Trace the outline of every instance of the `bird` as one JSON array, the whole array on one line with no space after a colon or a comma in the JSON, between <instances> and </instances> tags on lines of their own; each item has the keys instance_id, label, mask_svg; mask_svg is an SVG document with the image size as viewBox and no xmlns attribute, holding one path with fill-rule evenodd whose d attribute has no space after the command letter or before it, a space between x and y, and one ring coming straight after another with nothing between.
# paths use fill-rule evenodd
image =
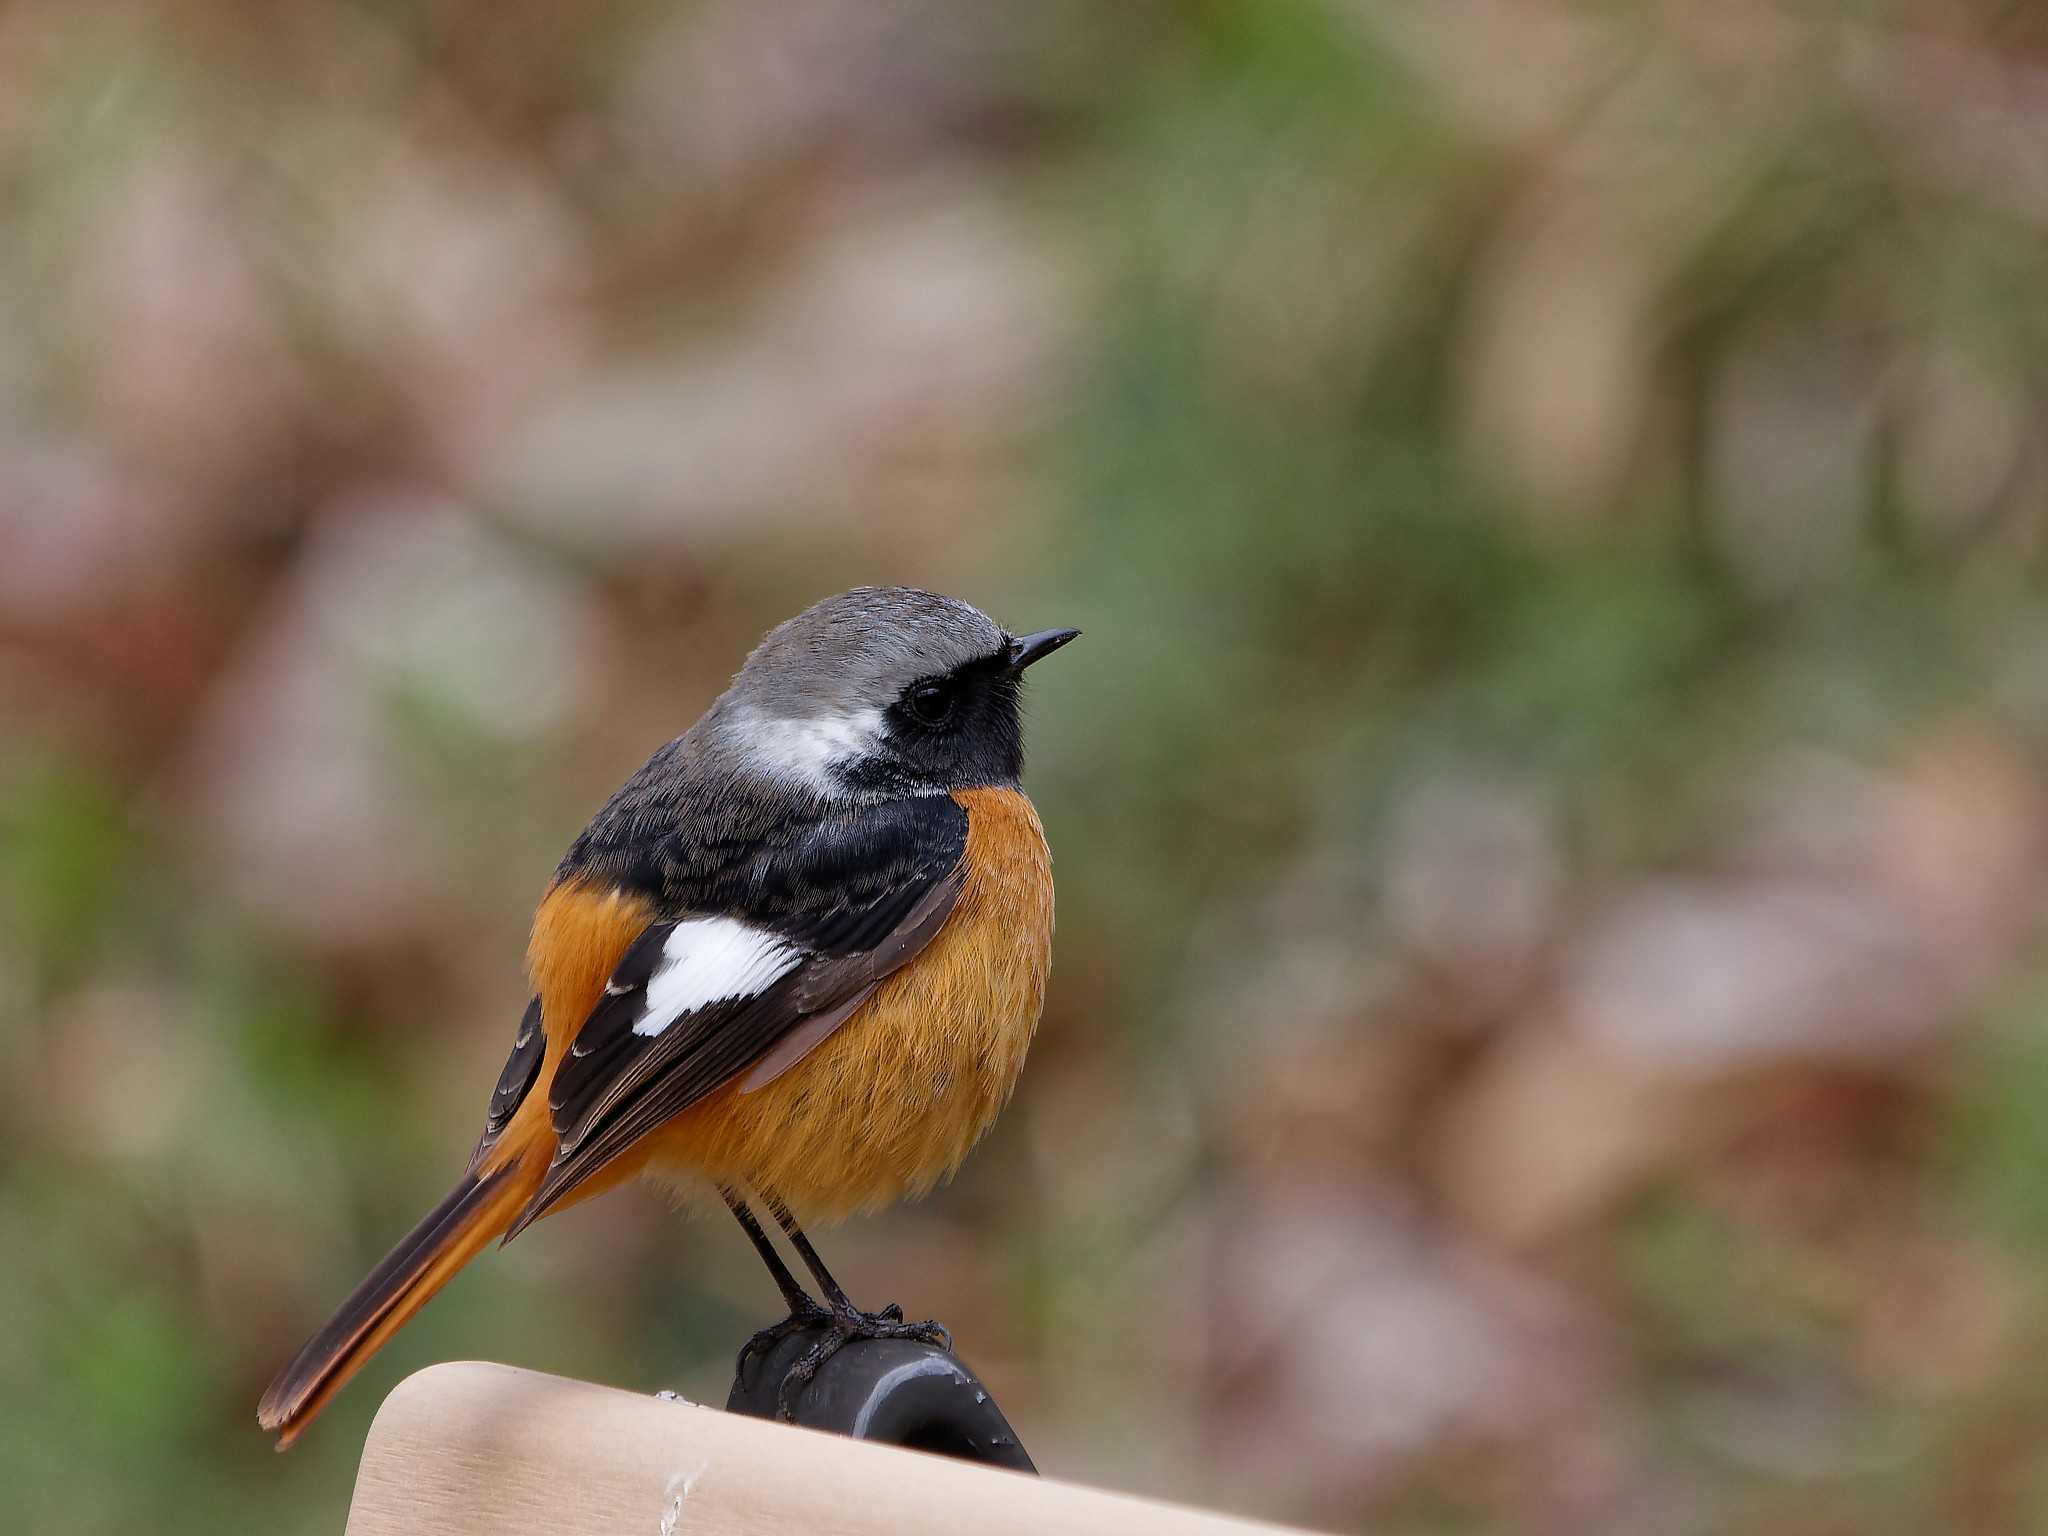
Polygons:
<instances>
[{"instance_id":1,"label":"bird","mask_svg":"<svg viewBox=\"0 0 2048 1536\"><path fill-rule=\"evenodd\" d=\"M531 992L462 1178L365 1278L277 1376L258 1404L258 1424L287 1449L338 1391L470 1259L542 1218L638 1177L665 1184L689 1205L729 1208L769 1269L790 1316L750 1339L739 1360L800 1328L821 1330L781 1384L781 1416L830 1352L854 1338L913 1338L951 1347L938 1323L904 1321L900 1306L862 1313L832 1277L803 1228L923 1195L956 1170L1011 1096L1042 1012L1054 918L1050 856L1039 817L1022 788L1022 674L1076 637L1074 628L1014 635L968 602L901 586L856 588L821 601L771 630L696 724L652 753L576 837L544 888L525 952ZM793 1276L754 1209L771 1216L819 1288L818 1300Z\"/></svg>"}]
</instances>

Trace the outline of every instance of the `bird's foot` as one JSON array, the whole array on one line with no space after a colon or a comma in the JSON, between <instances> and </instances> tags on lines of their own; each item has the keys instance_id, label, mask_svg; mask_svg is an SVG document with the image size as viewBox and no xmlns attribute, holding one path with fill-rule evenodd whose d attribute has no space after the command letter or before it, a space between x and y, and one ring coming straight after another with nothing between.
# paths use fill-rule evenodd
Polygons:
<instances>
[{"instance_id":1,"label":"bird's foot","mask_svg":"<svg viewBox=\"0 0 2048 1536\"><path fill-rule=\"evenodd\" d=\"M778 1415L786 1422L794 1422L797 1397L825 1363L845 1345L858 1339L905 1339L950 1350L953 1344L950 1331L934 1320L905 1322L900 1306L892 1303L874 1313L863 1313L851 1307L837 1307L807 1319L805 1326L823 1319L830 1323L824 1335L790 1366L777 1393Z\"/></svg>"},{"instance_id":2,"label":"bird's foot","mask_svg":"<svg viewBox=\"0 0 2048 1536\"><path fill-rule=\"evenodd\" d=\"M793 1310L791 1314L780 1321L756 1332L743 1344L736 1357L735 1370L736 1387L751 1360L757 1355L765 1356L780 1342L791 1335L831 1321L831 1313L813 1303Z\"/></svg>"}]
</instances>

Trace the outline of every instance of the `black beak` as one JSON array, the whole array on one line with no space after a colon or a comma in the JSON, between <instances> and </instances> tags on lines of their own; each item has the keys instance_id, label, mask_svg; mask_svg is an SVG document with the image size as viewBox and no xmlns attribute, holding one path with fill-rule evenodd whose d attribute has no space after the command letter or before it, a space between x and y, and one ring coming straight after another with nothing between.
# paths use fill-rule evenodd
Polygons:
<instances>
[{"instance_id":1,"label":"black beak","mask_svg":"<svg viewBox=\"0 0 2048 1536\"><path fill-rule=\"evenodd\" d=\"M1051 629L1012 639L1008 642L1007 653L1012 673L1020 672L1075 639L1081 632L1077 629Z\"/></svg>"}]
</instances>

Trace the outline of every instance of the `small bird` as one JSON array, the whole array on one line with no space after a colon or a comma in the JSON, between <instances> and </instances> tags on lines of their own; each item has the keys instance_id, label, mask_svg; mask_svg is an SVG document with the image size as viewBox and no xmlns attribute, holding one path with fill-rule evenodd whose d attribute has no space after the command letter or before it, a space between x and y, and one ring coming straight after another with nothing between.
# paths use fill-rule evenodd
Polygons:
<instances>
[{"instance_id":1,"label":"small bird","mask_svg":"<svg viewBox=\"0 0 2048 1536\"><path fill-rule=\"evenodd\" d=\"M1037 814L1022 790L1021 674L1079 634L1064 628L1015 637L970 604L914 588L858 588L822 601L771 631L696 725L655 752L578 835L554 873L534 919L526 958L532 991L464 1175L286 1366L260 1401L257 1420L286 1449L356 1371L483 1246L638 1175L668 1184L690 1202L728 1206L768 1266L791 1315L750 1340L740 1359L798 1328L825 1327L783 1382L781 1409L833 1350L852 1338L905 1337L950 1345L938 1324L905 1322L898 1307L861 1313L823 1265L799 1222L836 1219L925 1193L957 1168L1011 1095L1041 1012L1054 919L1049 855ZM748 1200L771 1214L818 1285L822 1306L794 1279Z\"/></svg>"}]
</instances>

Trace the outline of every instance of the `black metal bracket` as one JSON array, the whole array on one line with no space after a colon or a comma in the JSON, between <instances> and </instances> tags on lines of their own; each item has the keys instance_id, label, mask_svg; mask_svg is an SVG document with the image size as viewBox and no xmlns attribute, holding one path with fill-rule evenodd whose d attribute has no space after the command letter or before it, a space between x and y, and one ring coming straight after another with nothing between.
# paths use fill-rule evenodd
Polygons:
<instances>
[{"instance_id":1,"label":"black metal bracket","mask_svg":"<svg viewBox=\"0 0 2048 1536\"><path fill-rule=\"evenodd\" d=\"M1027 1472L1037 1470L984 1385L956 1354L936 1346L908 1340L859 1339L848 1342L827 1359L794 1399L794 1423L802 1426ZM726 1407L728 1411L766 1419L778 1419L777 1395L791 1365L823 1337L827 1325L821 1323L782 1338L766 1352L750 1356L735 1379Z\"/></svg>"}]
</instances>

